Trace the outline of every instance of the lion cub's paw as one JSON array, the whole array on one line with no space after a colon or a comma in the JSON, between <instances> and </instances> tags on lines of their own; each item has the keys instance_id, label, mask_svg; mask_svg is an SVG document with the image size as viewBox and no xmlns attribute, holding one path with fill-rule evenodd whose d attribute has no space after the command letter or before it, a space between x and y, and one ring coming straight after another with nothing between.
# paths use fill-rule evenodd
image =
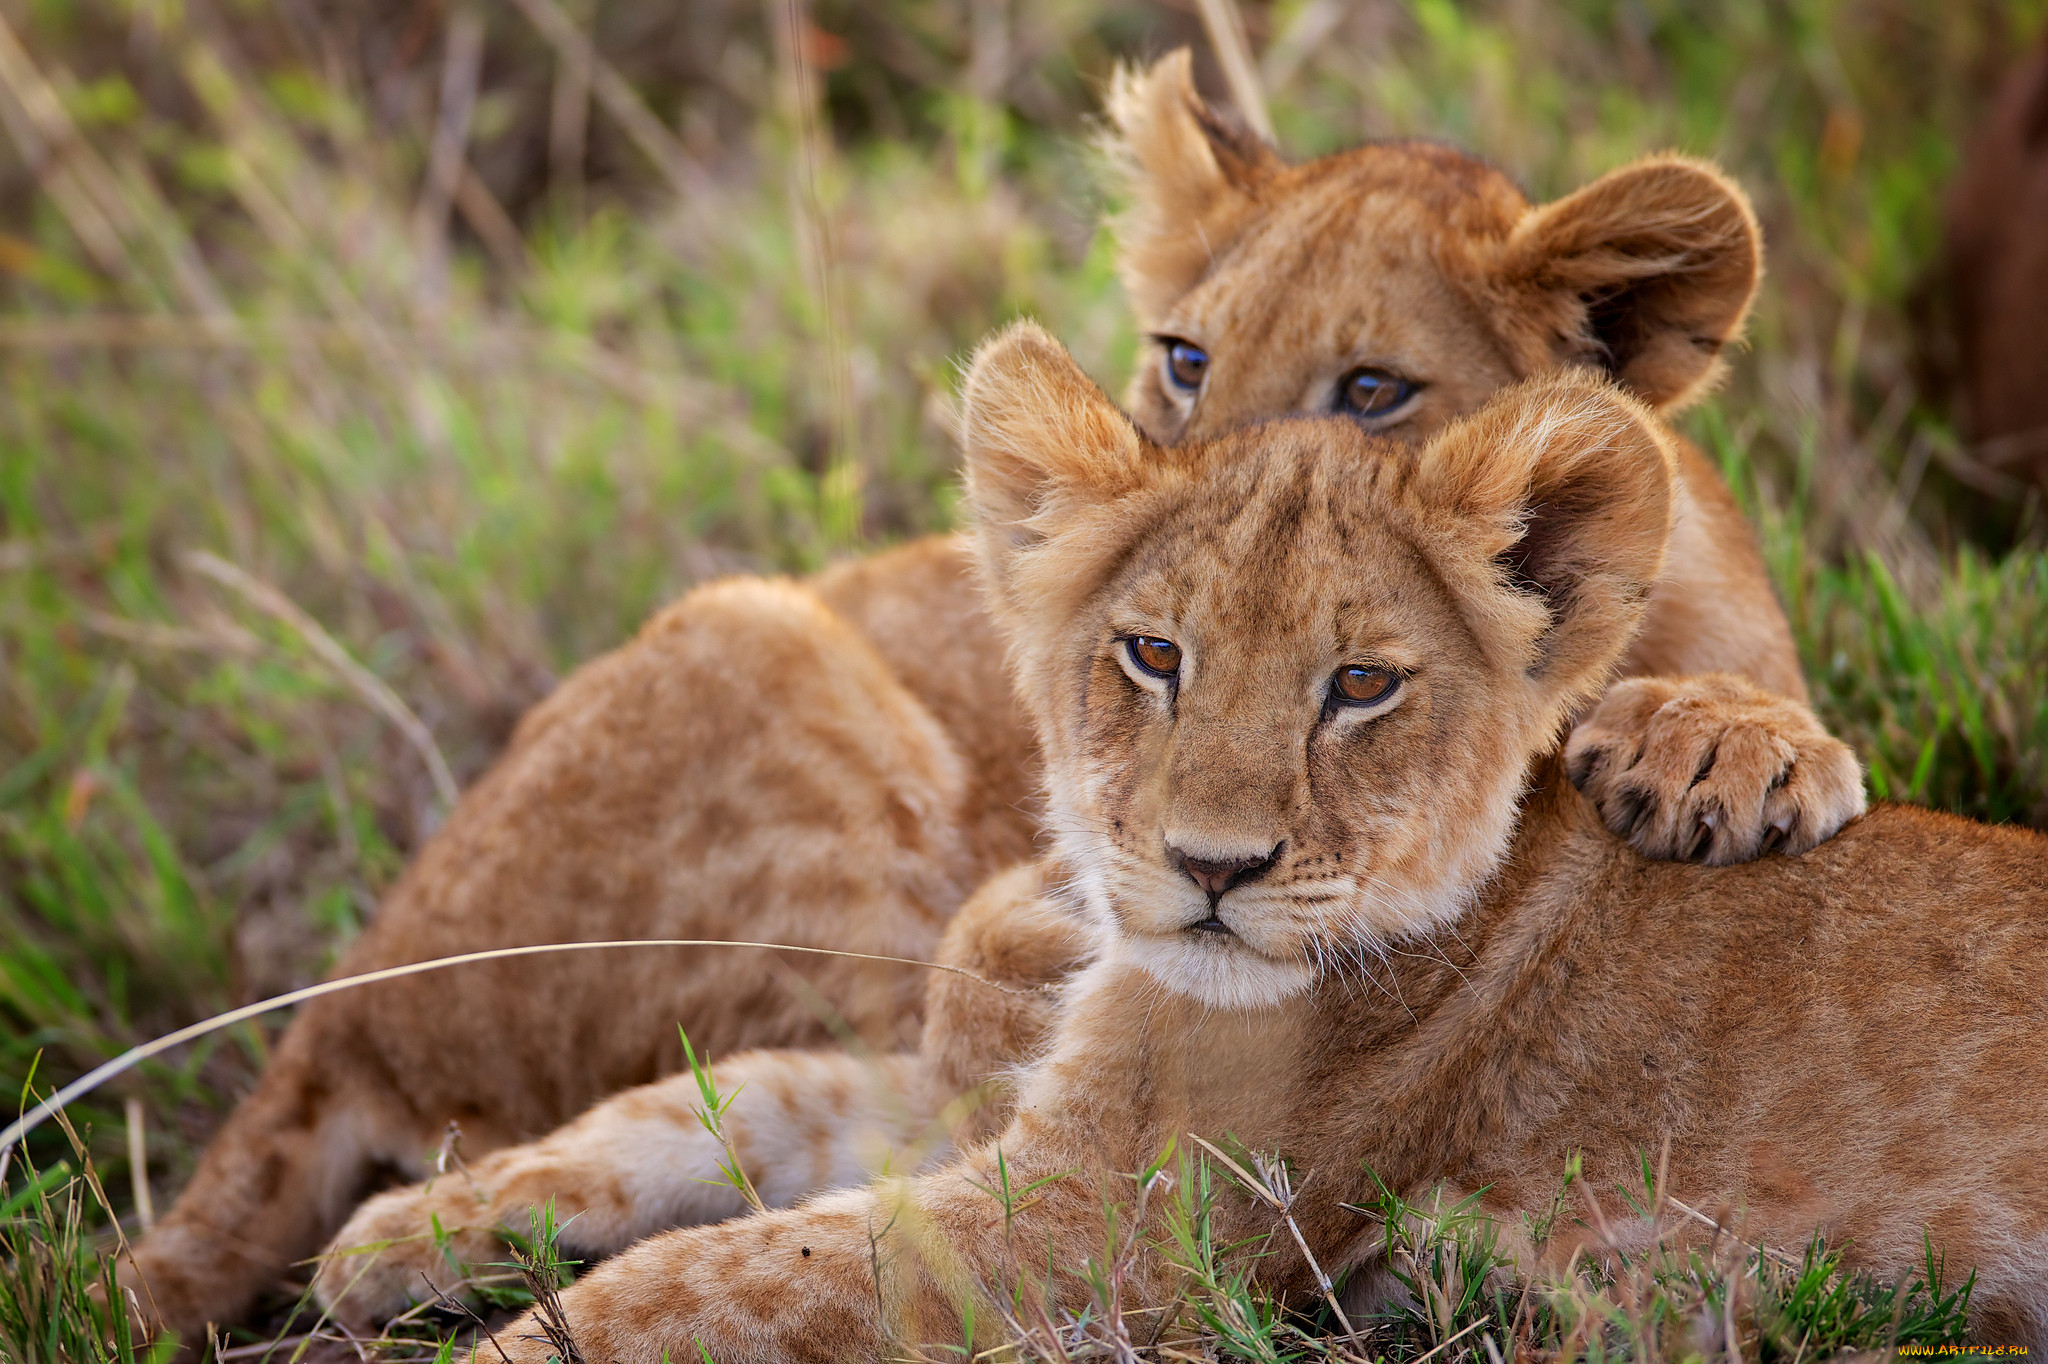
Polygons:
<instances>
[{"instance_id":1,"label":"lion cub's paw","mask_svg":"<svg viewBox=\"0 0 2048 1364\"><path fill-rule=\"evenodd\" d=\"M1634 677L1615 683L1568 740L1566 754L1569 777L1595 804L1607 826L1646 857L1721 865L1743 862L1772 852L1801 853L1824 841L1865 809L1861 768L1850 748L1827 733L1807 706L1766 692L1735 676L1716 674L1682 678Z\"/></svg>"},{"instance_id":2,"label":"lion cub's paw","mask_svg":"<svg viewBox=\"0 0 2048 1364\"><path fill-rule=\"evenodd\" d=\"M329 1245L316 1270L312 1288L322 1309L351 1330L372 1330L419 1302L434 1298L437 1291L462 1298L472 1268L508 1259L488 1211L460 1176L444 1176L431 1187L416 1185L380 1193L360 1206Z\"/></svg>"}]
</instances>

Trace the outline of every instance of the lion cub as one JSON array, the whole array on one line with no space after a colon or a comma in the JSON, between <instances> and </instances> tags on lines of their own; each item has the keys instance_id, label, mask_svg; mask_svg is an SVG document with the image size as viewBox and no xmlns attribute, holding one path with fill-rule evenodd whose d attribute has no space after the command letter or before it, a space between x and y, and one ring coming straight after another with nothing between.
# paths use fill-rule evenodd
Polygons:
<instances>
[{"instance_id":1,"label":"lion cub","mask_svg":"<svg viewBox=\"0 0 2048 1364\"><path fill-rule=\"evenodd\" d=\"M1035 851L1039 752L995 660L1004 646L970 582L966 541L946 536L838 567L806 583L738 579L701 588L651 620L635 641L581 669L524 720L508 752L462 801L337 969L347 973L507 944L652 937L753 939L925 959L977 883ZM1378 144L1296 165L1228 130L1194 95L1184 53L1118 82L1109 110L1131 173L1135 210L1118 228L1125 280L1151 348L1131 393L1140 425L1159 441L1206 439L1243 422L1291 412L1343 412L1363 430L1412 445L1519 379L1569 364L1597 365L1659 410L1675 410L1710 382L1756 291L1762 244L1742 192L1707 166L1666 157L1623 168L1552 204L1530 205L1500 173L1444 147ZM551 1130L601 1098L679 1068L678 1021L707 1052L831 1043L818 998L872 1046L887 1051L916 1039L924 981L915 970L842 960L660 949L478 966L346 993L306 1006L164 1220L136 1249L145 1300L185 1332L241 1313L259 1289L319 1247L381 1174L420 1178L451 1120L471 1157ZM1857 762L1812 719L1789 635L1746 527L1707 461L1681 445L1675 536L1612 703L1580 728L1574 770L1611 825L1649 855L1722 863L1813 847L1863 808Z\"/></svg>"},{"instance_id":2,"label":"lion cub","mask_svg":"<svg viewBox=\"0 0 2048 1364\"><path fill-rule=\"evenodd\" d=\"M1647 861L1611 835L1562 771L1557 735L1633 640L1672 533L1674 451L1643 406L1585 372L1525 382L1414 450L1329 419L1278 422L1171 450L1153 446L1036 327L1018 325L982 349L967 383L966 444L979 570L1009 645L1009 676L1044 745L1055 853L991 885L949 934L952 956L1009 986L942 981L922 1063L901 1057L907 1092L958 1073L961 1054L1039 1044L1000 1131L921 1175L645 1240L584 1276L561 1301L587 1359L872 1360L959 1342L962 1320L995 1322L1013 1291L1078 1312L1108 1203L1132 1204L1131 1175L1192 1134L1281 1155L1309 1190L1292 1212L1317 1261L1331 1271L1367 1263L1378 1229L1344 1205L1369 1201L1374 1176L1409 1194L1449 1179L1501 1214L1541 1211L1571 1150L1598 1187L1668 1141L1673 1193L1738 1208L1747 1235L1794 1245L1819 1228L1880 1275L1916 1268L1927 1233L1958 1275L1974 1267L1973 1328L1988 1339L2048 1346L2048 1057L2040 963L2048 959L2048 839L1885 806L1807 856L1718 869ZM541 1152L483 1167L461 1196L486 1205L500 1176L567 1194L605 1220L672 1197L685 1178L661 1143L691 1123L634 1094L599 1108ZM807 1058L761 1054L734 1064L771 1098L741 1147L742 1160L812 1144L786 1106L819 1081ZM1297 1301L1315 1291L1310 1273L1263 1207L1225 1199L1215 1238L1268 1245L1256 1273ZM1171 1302L1178 1272L1167 1253L1144 1251L1122 1280L1127 1302ZM498 1334L514 1362L539 1364L553 1348L523 1321ZM1039 1186L1010 1216L986 1190ZM1004 685L993 653L974 677ZM1016 984L1066 978L1057 996Z\"/></svg>"}]
</instances>

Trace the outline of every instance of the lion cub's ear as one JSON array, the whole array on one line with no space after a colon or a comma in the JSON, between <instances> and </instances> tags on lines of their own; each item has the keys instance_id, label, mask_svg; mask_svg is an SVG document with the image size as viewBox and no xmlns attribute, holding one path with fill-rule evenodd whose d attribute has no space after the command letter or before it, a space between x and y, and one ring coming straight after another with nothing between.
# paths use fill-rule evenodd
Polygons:
<instances>
[{"instance_id":1,"label":"lion cub's ear","mask_svg":"<svg viewBox=\"0 0 2048 1364\"><path fill-rule=\"evenodd\" d=\"M1443 552L1459 561L1447 578L1461 583L1467 617L1495 657L1515 660L1555 703L1568 708L1596 691L1639 627L1650 588L1661 572L1672 523L1674 461L1660 425L1644 406L1601 377L1582 369L1547 375L1512 387L1435 437L1418 457L1416 487L1426 508L1449 513Z\"/></svg>"},{"instance_id":2,"label":"lion cub's ear","mask_svg":"<svg viewBox=\"0 0 2048 1364\"><path fill-rule=\"evenodd\" d=\"M1736 184L1706 162L1663 155L1612 172L1567 197L1531 210L1512 232L1503 259L1503 280L1528 303L1536 293L1534 315L1554 318L1566 332L1565 355L1603 367L1639 396L1660 409L1678 406L1701 393L1717 373L1720 350L1738 336L1761 277L1762 237L1748 199Z\"/></svg>"},{"instance_id":3,"label":"lion cub's ear","mask_svg":"<svg viewBox=\"0 0 2048 1364\"><path fill-rule=\"evenodd\" d=\"M1194 88L1190 52L1181 48L1142 71L1119 67L1113 79L1107 109L1113 131L1107 148L1124 173L1133 203L1113 224L1119 247L1119 272L1142 326L1153 326L1208 270L1214 252L1230 242L1255 200L1256 189L1281 167L1277 155L1254 135L1230 125L1203 101Z\"/></svg>"},{"instance_id":4,"label":"lion cub's ear","mask_svg":"<svg viewBox=\"0 0 2048 1364\"><path fill-rule=\"evenodd\" d=\"M1033 548L1136 487L1146 447L1132 423L1048 333L1029 321L1014 323L978 348L964 387L962 423L967 499L974 513L978 550L985 579L1001 606L1014 605L1018 564Z\"/></svg>"}]
</instances>

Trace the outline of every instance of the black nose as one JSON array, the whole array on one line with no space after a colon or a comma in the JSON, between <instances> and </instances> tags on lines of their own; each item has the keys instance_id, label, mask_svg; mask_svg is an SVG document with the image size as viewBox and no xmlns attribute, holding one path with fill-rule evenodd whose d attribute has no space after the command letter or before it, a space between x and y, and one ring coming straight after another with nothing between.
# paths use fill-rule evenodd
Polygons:
<instances>
[{"instance_id":1,"label":"black nose","mask_svg":"<svg viewBox=\"0 0 2048 1364\"><path fill-rule=\"evenodd\" d=\"M1234 887L1261 876L1275 864L1283 845L1277 843L1268 853L1234 860L1215 860L1190 857L1169 845L1168 852L1175 864L1203 890L1213 907L1223 894Z\"/></svg>"}]
</instances>

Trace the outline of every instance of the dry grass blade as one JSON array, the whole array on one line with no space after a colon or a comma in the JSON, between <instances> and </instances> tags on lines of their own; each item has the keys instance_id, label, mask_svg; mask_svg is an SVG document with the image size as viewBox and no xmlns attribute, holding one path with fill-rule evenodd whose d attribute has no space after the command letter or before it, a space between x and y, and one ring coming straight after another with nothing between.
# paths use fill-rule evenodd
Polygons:
<instances>
[{"instance_id":1,"label":"dry grass blade","mask_svg":"<svg viewBox=\"0 0 2048 1364\"><path fill-rule=\"evenodd\" d=\"M89 608L81 608L77 614L78 623L94 633L138 648L159 651L188 651L235 657L250 657L262 651L262 643L251 634L223 621L211 621L202 629L126 619Z\"/></svg>"},{"instance_id":2,"label":"dry grass blade","mask_svg":"<svg viewBox=\"0 0 2048 1364\"><path fill-rule=\"evenodd\" d=\"M430 150L427 173L415 221L415 235L423 251L438 262L444 260L447 223L463 176L483 54L484 25L474 11L466 8L458 10L449 24L439 113Z\"/></svg>"},{"instance_id":3,"label":"dry grass blade","mask_svg":"<svg viewBox=\"0 0 2048 1364\"><path fill-rule=\"evenodd\" d=\"M155 1217L148 1172L144 1105L139 1097L131 1096L124 1101L125 1129L132 1195L138 1220L143 1232L153 1230Z\"/></svg>"},{"instance_id":4,"label":"dry grass blade","mask_svg":"<svg viewBox=\"0 0 2048 1364\"><path fill-rule=\"evenodd\" d=\"M465 964L571 951L652 947L729 947L782 951L913 966L953 973L1002 992L1021 996L1040 992L1006 985L955 965L884 955L788 944L734 940L690 939L635 939L528 945L487 950L394 966L372 972L330 980L230 1010L135 1047L58 1090L0 1132L0 1175L16 1141L71 1103L143 1061L188 1042L269 1012L360 986Z\"/></svg>"},{"instance_id":5,"label":"dry grass blade","mask_svg":"<svg viewBox=\"0 0 2048 1364\"><path fill-rule=\"evenodd\" d=\"M1290 1211L1297 1193L1290 1186L1285 1166L1277 1161L1268 1163L1255 1155L1254 1162L1260 1167L1258 1176L1252 1175L1238 1162L1199 1135L1189 1133L1191 1139L1220 1161L1237 1176L1246 1188L1279 1212L1317 1283L1321 1293L1343 1330L1345 1339L1356 1339L1359 1335L1335 1295L1333 1282L1320 1265Z\"/></svg>"},{"instance_id":6,"label":"dry grass blade","mask_svg":"<svg viewBox=\"0 0 2048 1364\"><path fill-rule=\"evenodd\" d=\"M208 318L228 317L232 311L177 215L164 200L142 160L132 155L121 160L119 172L91 146L66 108L63 95L40 70L4 19L0 19L0 113L26 162L36 170L72 228L103 271L150 287L151 278L129 253L131 247L149 244L169 267L171 294L186 308Z\"/></svg>"},{"instance_id":7,"label":"dry grass blade","mask_svg":"<svg viewBox=\"0 0 2048 1364\"><path fill-rule=\"evenodd\" d=\"M67 221L98 267L117 278L127 273L128 261L122 234L67 153L81 144L58 98L43 79L11 26L0 16L0 82L6 97L0 100L0 113L26 164L36 173Z\"/></svg>"},{"instance_id":8,"label":"dry grass blade","mask_svg":"<svg viewBox=\"0 0 2048 1364\"><path fill-rule=\"evenodd\" d=\"M204 550L186 554L185 562L200 573L235 591L253 606L296 631L315 655L335 671L365 702L391 722L424 761L443 805L452 808L461 793L446 761L426 724L381 679L357 662L337 640L285 594L242 569Z\"/></svg>"},{"instance_id":9,"label":"dry grass blade","mask_svg":"<svg viewBox=\"0 0 2048 1364\"><path fill-rule=\"evenodd\" d=\"M1278 36L1268 47L1259 64L1262 88L1276 92L1285 91L1308 56L1322 44L1345 18L1349 7L1341 0L1311 0L1297 10Z\"/></svg>"},{"instance_id":10,"label":"dry grass blade","mask_svg":"<svg viewBox=\"0 0 2048 1364\"><path fill-rule=\"evenodd\" d=\"M156 347L241 349L281 342L353 346L354 338L335 324L305 321L269 321L254 323L238 319L216 322L169 315L100 313L60 317L16 316L0 318L0 347L34 350L76 348L139 349Z\"/></svg>"},{"instance_id":11,"label":"dry grass blade","mask_svg":"<svg viewBox=\"0 0 2048 1364\"><path fill-rule=\"evenodd\" d=\"M452 1297L435 1285L429 1277L422 1273L422 1278L435 1300L448 1310L469 1318L489 1342L503 1364L510 1364L510 1359L488 1325L473 1309L458 1299Z\"/></svg>"},{"instance_id":12,"label":"dry grass blade","mask_svg":"<svg viewBox=\"0 0 2048 1364\"><path fill-rule=\"evenodd\" d=\"M861 475L855 456L857 428L851 405L852 385L845 310L831 220L820 187L831 152L830 134L822 126L822 87L806 56L807 35L813 27L806 0L767 0L764 14L774 34L783 112L797 147L794 168L795 235L801 249L806 274L815 294L825 347L831 446L828 472L821 492L841 503L837 531L848 540L858 533L858 491Z\"/></svg>"},{"instance_id":13,"label":"dry grass blade","mask_svg":"<svg viewBox=\"0 0 2048 1364\"><path fill-rule=\"evenodd\" d=\"M546 1341L557 1364L585 1364L585 1359L569 1327L554 1269L547 1261L549 1250L537 1246L533 1255L516 1248L512 1252L522 1281L534 1299L533 1313L540 1329L540 1338Z\"/></svg>"},{"instance_id":14,"label":"dry grass blade","mask_svg":"<svg viewBox=\"0 0 2048 1364\"><path fill-rule=\"evenodd\" d=\"M1197 6L1207 35L1223 70L1232 100L1251 129L1266 142L1274 143L1275 134L1248 41L1241 14L1233 0L1197 0Z\"/></svg>"},{"instance_id":15,"label":"dry grass blade","mask_svg":"<svg viewBox=\"0 0 2048 1364\"><path fill-rule=\"evenodd\" d=\"M625 79L597 52L589 40L553 0L513 0L527 19L564 57L587 67L596 96L630 139L681 195L688 196L705 187L704 173Z\"/></svg>"},{"instance_id":16,"label":"dry grass blade","mask_svg":"<svg viewBox=\"0 0 2048 1364\"><path fill-rule=\"evenodd\" d=\"M1745 1238L1713 1217L1693 1208L1676 1197L1667 1193L1662 1197L1664 1202L1695 1222L1746 1247L1752 1251L1788 1267L1796 1268L1801 1262L1798 1257L1778 1249Z\"/></svg>"},{"instance_id":17,"label":"dry grass blade","mask_svg":"<svg viewBox=\"0 0 2048 1364\"><path fill-rule=\"evenodd\" d=\"M1489 1319L1482 1317L1475 1320L1457 1333L1418 1357L1412 1364L1424 1364L1427 1360L1448 1349L1453 1345L1489 1323Z\"/></svg>"},{"instance_id":18,"label":"dry grass blade","mask_svg":"<svg viewBox=\"0 0 2048 1364\"><path fill-rule=\"evenodd\" d=\"M529 260L524 240L517 225L481 178L465 160L458 166L459 176L455 189L455 205L478 237L498 268L510 276L517 276L529 266Z\"/></svg>"},{"instance_id":19,"label":"dry grass blade","mask_svg":"<svg viewBox=\"0 0 2048 1364\"><path fill-rule=\"evenodd\" d=\"M549 193L567 208L569 218L580 220L584 215L585 176L592 75L589 59L594 49L588 43L558 50L549 115L547 155ZM576 16L579 24L589 22L588 13Z\"/></svg>"}]
</instances>

